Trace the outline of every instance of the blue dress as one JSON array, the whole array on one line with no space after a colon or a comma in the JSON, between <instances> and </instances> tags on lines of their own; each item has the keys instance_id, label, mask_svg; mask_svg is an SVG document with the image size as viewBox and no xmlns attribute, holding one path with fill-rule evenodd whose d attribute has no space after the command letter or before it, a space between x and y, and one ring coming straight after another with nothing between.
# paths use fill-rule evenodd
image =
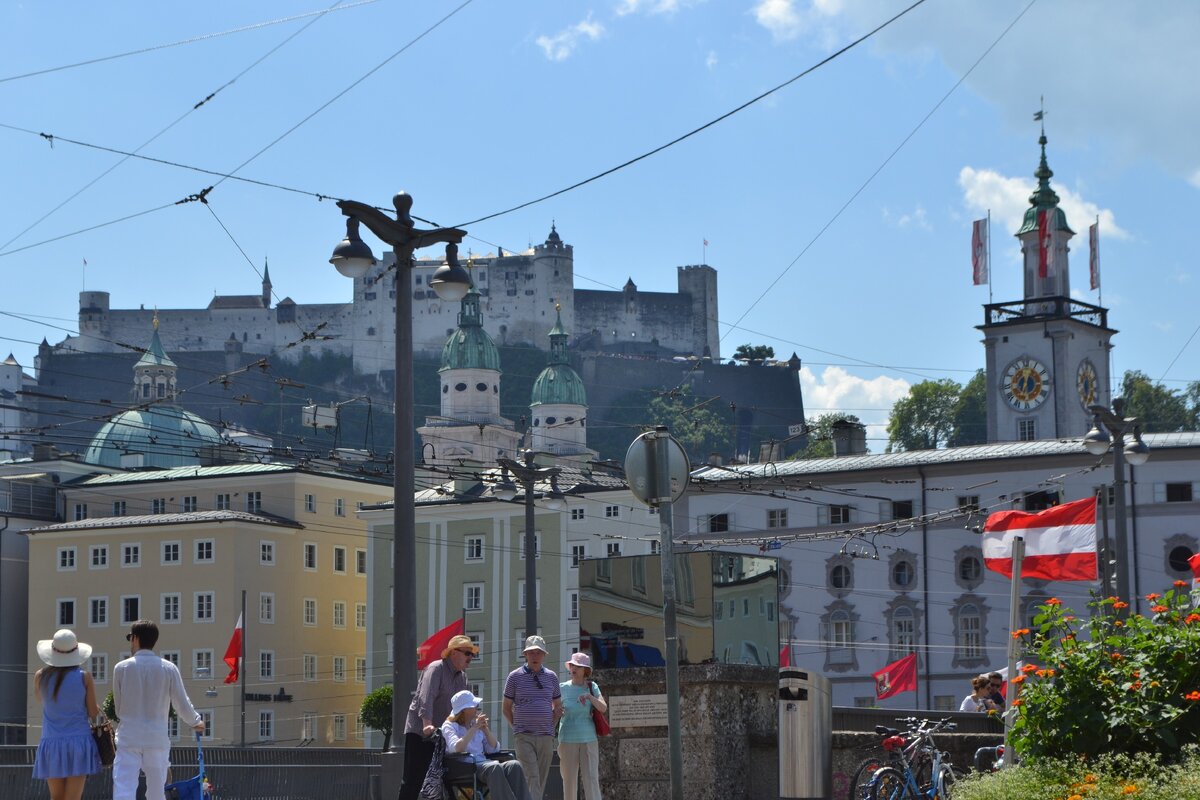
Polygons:
<instances>
[{"instance_id":1,"label":"blue dress","mask_svg":"<svg viewBox=\"0 0 1200 800\"><path fill-rule=\"evenodd\" d=\"M43 705L43 725L41 738L37 749L33 775L35 779L61 778L99 773L101 769L97 748L92 735L85 702L86 688L82 670L77 669L64 676L56 699L54 695L54 676L41 686Z\"/></svg>"}]
</instances>

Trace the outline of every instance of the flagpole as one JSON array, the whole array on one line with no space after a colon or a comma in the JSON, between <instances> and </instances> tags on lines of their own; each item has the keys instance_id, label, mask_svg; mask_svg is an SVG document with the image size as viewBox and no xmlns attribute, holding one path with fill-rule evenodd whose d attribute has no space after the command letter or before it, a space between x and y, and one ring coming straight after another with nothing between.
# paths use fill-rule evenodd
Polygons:
<instances>
[{"instance_id":1,"label":"flagpole","mask_svg":"<svg viewBox=\"0 0 1200 800\"><path fill-rule=\"evenodd\" d=\"M1018 639L1014 634L1020 627L1020 585L1025 547L1024 537L1017 536L1012 541L1012 575L1010 597L1009 635L1007 649L1007 673L1009 690L1004 715L1004 767L1011 766L1014 760L1012 753L1010 740L1013 722L1016 715L1016 702L1021 684L1013 680L1017 674L1016 668Z\"/></svg>"},{"instance_id":2,"label":"flagpole","mask_svg":"<svg viewBox=\"0 0 1200 800\"><path fill-rule=\"evenodd\" d=\"M987 213L987 256L988 276L989 298L989 305L993 303L992 273L993 269L993 265L991 259L991 226L990 207Z\"/></svg>"},{"instance_id":3,"label":"flagpole","mask_svg":"<svg viewBox=\"0 0 1200 800\"><path fill-rule=\"evenodd\" d=\"M915 649L911 653L914 657L915 662L913 671L914 675L914 682L915 704L918 710L920 707L921 698L919 688L920 677L919 657Z\"/></svg>"},{"instance_id":4,"label":"flagpole","mask_svg":"<svg viewBox=\"0 0 1200 800\"><path fill-rule=\"evenodd\" d=\"M1099 271L1098 256L1089 253L1091 259L1096 259L1096 268L1095 266L1097 281L1098 301L1097 305L1103 306L1103 292L1102 288L1103 284ZM1098 251L1099 239L1099 227L1098 229L1099 218L1097 213L1095 221L1096 229L1096 239L1095 246Z\"/></svg>"},{"instance_id":5,"label":"flagpole","mask_svg":"<svg viewBox=\"0 0 1200 800\"><path fill-rule=\"evenodd\" d=\"M241 591L241 609L242 633L241 638L240 669L241 687L240 710L240 737L241 747L246 747L246 736L245 732L246 716L245 702L246 696L246 666L245 662L246 644L246 589Z\"/></svg>"}]
</instances>

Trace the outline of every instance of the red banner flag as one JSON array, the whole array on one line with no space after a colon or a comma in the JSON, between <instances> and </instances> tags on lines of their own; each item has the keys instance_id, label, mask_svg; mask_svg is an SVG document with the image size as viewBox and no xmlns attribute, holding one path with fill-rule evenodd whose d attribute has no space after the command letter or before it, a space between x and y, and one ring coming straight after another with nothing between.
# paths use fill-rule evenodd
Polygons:
<instances>
[{"instance_id":1,"label":"red banner flag","mask_svg":"<svg viewBox=\"0 0 1200 800\"><path fill-rule=\"evenodd\" d=\"M877 699L883 699L905 691L917 691L917 656L914 652L884 667L873 674L875 680Z\"/></svg>"},{"instance_id":2,"label":"red banner flag","mask_svg":"<svg viewBox=\"0 0 1200 800\"><path fill-rule=\"evenodd\" d=\"M985 524L982 545L985 566L1008 577L1012 577L1012 540L1020 535L1025 541L1025 555L1022 567L1022 578L1061 581L1095 580L1097 575L1096 526L1096 497L1088 498L1052 507L1037 513L1010 510L990 514Z\"/></svg>"},{"instance_id":3,"label":"red banner flag","mask_svg":"<svg viewBox=\"0 0 1200 800\"><path fill-rule=\"evenodd\" d=\"M790 643L784 645L779 654L779 667L791 667Z\"/></svg>"},{"instance_id":4,"label":"red banner flag","mask_svg":"<svg viewBox=\"0 0 1200 800\"><path fill-rule=\"evenodd\" d=\"M973 285L982 285L989 283L988 242L988 218L973 221L972 247Z\"/></svg>"},{"instance_id":5,"label":"red banner flag","mask_svg":"<svg viewBox=\"0 0 1200 800\"><path fill-rule=\"evenodd\" d=\"M463 618L459 618L449 625L433 634L418 647L417 654L417 669L421 670L442 657L442 653L454 636L464 634Z\"/></svg>"},{"instance_id":6,"label":"red banner flag","mask_svg":"<svg viewBox=\"0 0 1200 800\"><path fill-rule=\"evenodd\" d=\"M1051 273L1053 264L1053 249L1052 245L1051 218L1054 213L1053 209L1039 212L1038 219L1039 253L1038 272L1039 278L1046 278Z\"/></svg>"},{"instance_id":7,"label":"red banner flag","mask_svg":"<svg viewBox=\"0 0 1200 800\"><path fill-rule=\"evenodd\" d=\"M1089 259L1090 281L1090 288L1097 291L1100 287L1099 244L1099 225L1098 221L1089 227L1089 233L1090 255Z\"/></svg>"},{"instance_id":8,"label":"red banner flag","mask_svg":"<svg viewBox=\"0 0 1200 800\"><path fill-rule=\"evenodd\" d=\"M230 672L223 682L226 684L236 683L239 678L239 662L242 656L243 636L243 620L240 614L230 641L223 658L224 662L229 666Z\"/></svg>"},{"instance_id":9,"label":"red banner flag","mask_svg":"<svg viewBox=\"0 0 1200 800\"><path fill-rule=\"evenodd\" d=\"M1189 559L1189 564L1193 573L1195 580L1200 582L1200 553L1192 555Z\"/></svg>"}]
</instances>

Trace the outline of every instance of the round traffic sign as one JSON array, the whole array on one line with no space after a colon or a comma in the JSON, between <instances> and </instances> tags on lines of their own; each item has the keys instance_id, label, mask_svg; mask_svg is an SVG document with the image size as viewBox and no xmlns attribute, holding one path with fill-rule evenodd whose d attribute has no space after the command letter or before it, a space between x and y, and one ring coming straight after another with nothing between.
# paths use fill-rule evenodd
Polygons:
<instances>
[{"instance_id":1,"label":"round traffic sign","mask_svg":"<svg viewBox=\"0 0 1200 800\"><path fill-rule=\"evenodd\" d=\"M688 457L681 444L664 430L660 431L646 432L635 439L628 449L624 464L626 477L632 494L643 503L654 506L667 502L673 503L681 497L688 483L690 468ZM655 455L659 436L667 438L667 463L657 468L666 470L670 483L669 496L660 496L655 485L656 476L651 474L650 465L656 462Z\"/></svg>"}]
</instances>

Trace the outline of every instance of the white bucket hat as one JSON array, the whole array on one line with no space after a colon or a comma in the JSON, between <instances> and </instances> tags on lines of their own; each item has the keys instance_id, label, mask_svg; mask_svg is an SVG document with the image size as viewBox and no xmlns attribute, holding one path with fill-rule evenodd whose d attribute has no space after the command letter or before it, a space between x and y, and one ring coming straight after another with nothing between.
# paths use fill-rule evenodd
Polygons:
<instances>
[{"instance_id":1,"label":"white bucket hat","mask_svg":"<svg viewBox=\"0 0 1200 800\"><path fill-rule=\"evenodd\" d=\"M60 629L55 634L53 639L37 641L37 651L39 656L47 665L55 667L66 667L79 666L90 658L93 649L92 646L78 641L75 633L68 629Z\"/></svg>"},{"instance_id":2,"label":"white bucket hat","mask_svg":"<svg viewBox=\"0 0 1200 800\"><path fill-rule=\"evenodd\" d=\"M565 664L566 667L575 666L577 667L591 669L592 666L590 656L582 652L577 652L572 654L569 660Z\"/></svg>"},{"instance_id":3,"label":"white bucket hat","mask_svg":"<svg viewBox=\"0 0 1200 800\"><path fill-rule=\"evenodd\" d=\"M548 653L545 640L542 636L533 635L528 637L525 641L525 644L523 652L527 652L533 650L539 650L544 653Z\"/></svg>"},{"instance_id":4,"label":"white bucket hat","mask_svg":"<svg viewBox=\"0 0 1200 800\"><path fill-rule=\"evenodd\" d=\"M461 690L453 695L451 699L451 715L456 716L467 708L474 708L479 706L482 702L482 698L476 696L469 690Z\"/></svg>"}]
</instances>

